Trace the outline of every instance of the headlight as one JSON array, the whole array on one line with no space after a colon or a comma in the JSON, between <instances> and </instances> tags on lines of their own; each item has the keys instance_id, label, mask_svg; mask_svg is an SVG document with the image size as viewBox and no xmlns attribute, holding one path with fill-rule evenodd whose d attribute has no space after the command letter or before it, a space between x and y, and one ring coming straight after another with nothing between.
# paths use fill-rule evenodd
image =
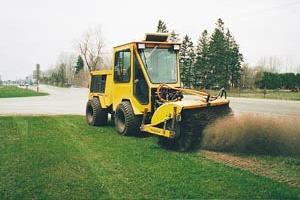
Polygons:
<instances>
[{"instance_id":1,"label":"headlight","mask_svg":"<svg viewBox=\"0 0 300 200\"><path fill-rule=\"evenodd\" d=\"M145 49L145 44L143 43L138 43L138 49Z\"/></svg>"},{"instance_id":2,"label":"headlight","mask_svg":"<svg viewBox=\"0 0 300 200\"><path fill-rule=\"evenodd\" d=\"M174 44L173 48L175 49L173 50L179 50L180 49L180 45L178 44Z\"/></svg>"}]
</instances>

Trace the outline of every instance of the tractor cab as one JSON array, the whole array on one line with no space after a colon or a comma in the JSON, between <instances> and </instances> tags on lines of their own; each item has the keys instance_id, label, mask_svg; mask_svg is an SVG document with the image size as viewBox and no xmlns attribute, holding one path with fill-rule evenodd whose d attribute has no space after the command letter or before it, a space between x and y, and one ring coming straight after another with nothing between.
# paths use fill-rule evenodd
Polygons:
<instances>
[{"instance_id":1,"label":"tractor cab","mask_svg":"<svg viewBox=\"0 0 300 200\"><path fill-rule=\"evenodd\" d=\"M135 102L134 104L133 102L135 113L142 113L146 106L150 112L154 108L151 104L151 98L153 91L155 91L160 84L167 84L176 87L180 87L179 55L180 43L170 43L169 40L170 35L163 33L152 33L150 34L146 34L145 39L139 42L134 42L115 47L114 52L113 68L114 74L114 101L117 101L112 105L117 105L117 103L126 100L122 94L126 93L126 99ZM129 97L128 94L132 94Z\"/></svg>"}]
</instances>

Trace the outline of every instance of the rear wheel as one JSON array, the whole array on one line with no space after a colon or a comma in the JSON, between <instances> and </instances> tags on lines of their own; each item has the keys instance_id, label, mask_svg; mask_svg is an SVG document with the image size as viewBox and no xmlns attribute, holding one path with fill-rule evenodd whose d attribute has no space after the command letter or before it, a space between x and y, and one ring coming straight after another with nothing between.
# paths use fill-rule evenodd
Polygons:
<instances>
[{"instance_id":1,"label":"rear wheel","mask_svg":"<svg viewBox=\"0 0 300 200\"><path fill-rule=\"evenodd\" d=\"M102 126L107 124L108 116L107 110L102 108L100 103L98 99L97 98L93 98L88 101L86 107L86 120L89 125L94 126Z\"/></svg>"},{"instance_id":2,"label":"rear wheel","mask_svg":"<svg viewBox=\"0 0 300 200\"><path fill-rule=\"evenodd\" d=\"M134 115L134 113L131 105L130 102L126 101L125 101L123 102L122 102L117 106L115 114L115 126L119 134L126 136L133 135L140 133L140 129L139 128L141 124L141 117L139 116Z\"/></svg>"}]
</instances>

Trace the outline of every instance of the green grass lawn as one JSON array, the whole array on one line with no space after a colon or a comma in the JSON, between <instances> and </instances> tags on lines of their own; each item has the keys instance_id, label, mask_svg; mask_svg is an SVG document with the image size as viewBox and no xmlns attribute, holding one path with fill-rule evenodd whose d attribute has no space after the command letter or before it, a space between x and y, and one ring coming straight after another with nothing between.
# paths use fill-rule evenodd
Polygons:
<instances>
[{"instance_id":1,"label":"green grass lawn","mask_svg":"<svg viewBox=\"0 0 300 200\"><path fill-rule=\"evenodd\" d=\"M156 137L126 137L118 135L113 125L105 127L91 127L86 124L84 116L32 116L22 117L14 116L12 117L0 117L0 199L209 199L287 199L300 199L300 188L291 186L286 183L276 181L236 168L232 168L205 158L196 153L181 153L165 150L158 145ZM289 165L299 165L292 161Z\"/></svg>"},{"instance_id":2,"label":"green grass lawn","mask_svg":"<svg viewBox=\"0 0 300 200\"><path fill-rule=\"evenodd\" d=\"M230 97L236 97L255 98L264 98L268 99L287 100L295 100L300 101L300 92L293 92L286 90L265 90L267 91L256 89L258 90L229 90L227 91L227 95ZM214 93L211 94L215 94L215 91Z\"/></svg>"},{"instance_id":3,"label":"green grass lawn","mask_svg":"<svg viewBox=\"0 0 300 200\"><path fill-rule=\"evenodd\" d=\"M15 86L0 86L0 98L5 98L18 97L22 97L39 96L43 96L48 95L47 93L39 92L34 91L30 89L22 88Z\"/></svg>"}]
</instances>

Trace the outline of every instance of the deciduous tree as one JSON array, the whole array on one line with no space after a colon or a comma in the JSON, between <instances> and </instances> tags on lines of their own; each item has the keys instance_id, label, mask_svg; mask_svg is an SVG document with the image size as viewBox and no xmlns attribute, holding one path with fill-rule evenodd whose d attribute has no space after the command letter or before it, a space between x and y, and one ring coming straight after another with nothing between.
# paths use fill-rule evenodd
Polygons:
<instances>
[{"instance_id":1,"label":"deciduous tree","mask_svg":"<svg viewBox=\"0 0 300 200\"><path fill-rule=\"evenodd\" d=\"M87 67L89 71L94 71L92 70L100 69L103 64L103 58L101 57L102 49L104 45L103 38L102 36L100 27L95 27L97 28L87 30L79 43L79 48L81 55L84 60Z\"/></svg>"}]
</instances>

